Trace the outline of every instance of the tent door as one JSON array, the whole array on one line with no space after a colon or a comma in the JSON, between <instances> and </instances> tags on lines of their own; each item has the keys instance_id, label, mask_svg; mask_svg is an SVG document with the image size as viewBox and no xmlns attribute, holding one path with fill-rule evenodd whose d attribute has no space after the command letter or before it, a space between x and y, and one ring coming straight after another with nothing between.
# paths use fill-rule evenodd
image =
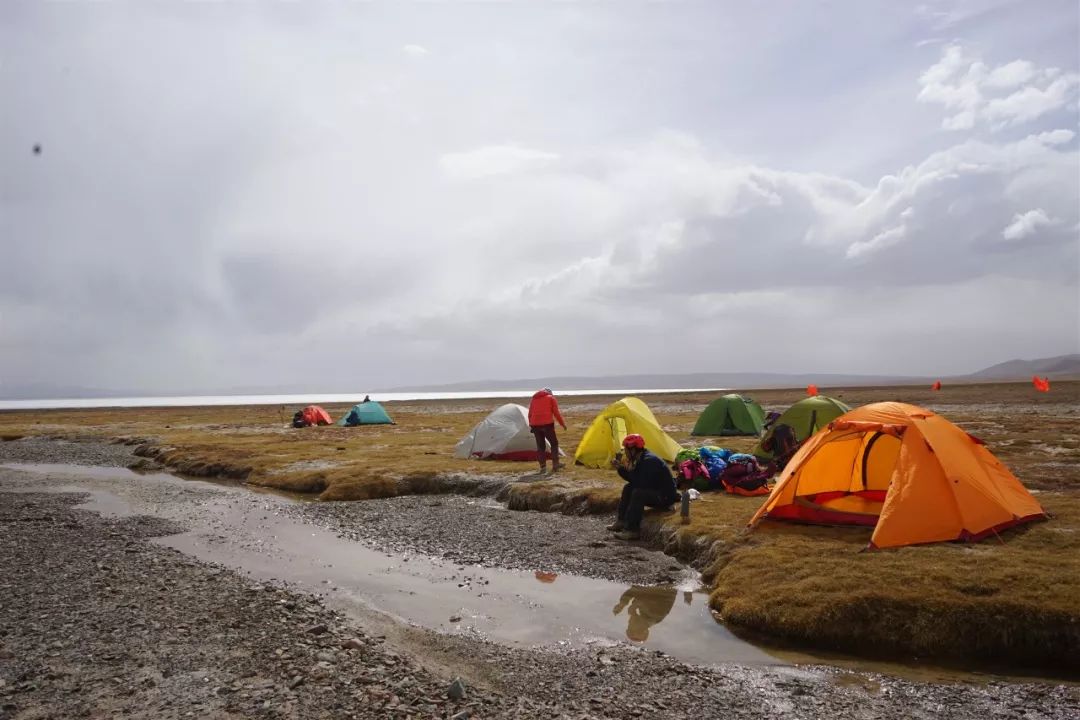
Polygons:
<instances>
[{"instance_id":1,"label":"tent door","mask_svg":"<svg viewBox=\"0 0 1080 720\"><path fill-rule=\"evenodd\" d=\"M627 434L626 422L623 418L613 417L608 419L611 435L611 440L612 446L611 452L612 456L621 451L622 447L622 442Z\"/></svg>"}]
</instances>

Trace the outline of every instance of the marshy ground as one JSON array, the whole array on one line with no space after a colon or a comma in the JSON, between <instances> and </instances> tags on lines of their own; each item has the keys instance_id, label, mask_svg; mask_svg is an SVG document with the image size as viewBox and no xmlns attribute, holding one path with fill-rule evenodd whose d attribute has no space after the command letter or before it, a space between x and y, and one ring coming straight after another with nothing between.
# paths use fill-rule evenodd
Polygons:
<instances>
[{"instance_id":1,"label":"marshy ground","mask_svg":"<svg viewBox=\"0 0 1080 720\"><path fill-rule=\"evenodd\" d=\"M742 528L761 500L708 495L696 503L689 527L664 514L650 516L645 541L627 546L610 540L602 530L620 485L608 472L576 467L549 479L537 479L528 465L454 460L452 445L500 400L386 404L398 424L388 427L285 429L278 408L238 408L24 412L0 414L0 461L158 467L335 498L373 498L362 503L281 503L283 518L390 553L437 558L470 569L474 583L488 568L601 578L630 586L677 584L686 577L684 563L703 571L711 605L738 632L763 631L774 641L798 641L801 646L977 667L996 666L1060 677L1076 675L1080 506L1080 383L1057 383L1051 395L1037 395L1022 385L967 386L936 393L911 387L832 391L851 405L888 399L912 402L934 409L983 439L1055 515L1054 520L1003 534L1003 543L934 546L861 554L867 531L769 526L747 536ZM702 677L703 686L683 686L651 711L666 716L733 714L732 704L744 703L748 717L795 712L843 717L917 717L947 695L985 716L991 707L1028 711L1032 717L1065 717L1077 710L1074 685L937 685L856 672L851 680L835 680L851 671L735 666L705 671L665 654L658 656L603 642L602 651L640 663L692 668L678 677ZM439 632L366 621L436 673L468 676L481 696L473 716L513 716L501 693L518 691L502 655L518 657L522 669L546 662L566 716L633 717L637 704L591 702L628 687L634 670L608 677L623 661L599 661L597 645L533 651L506 640L481 621L449 623ZM709 395L646 396L667 431L683 442ZM561 435L568 453L608 398L567 398L561 402L571 428ZM89 482L57 473L7 471L3 485L27 490L47 481L58 486ZM558 716L536 692L521 693L524 716ZM799 392L766 391L752 394L768 408L781 409L801 396ZM143 510L182 504L171 489L137 500ZM444 703L416 708L415 717L446 717L463 710ZM769 685L756 705L729 690ZM470 661L479 646L501 659L489 665ZM232 687L209 700L219 712L231 712L221 699L234 693ZM580 669L583 679L559 679L555 667ZM653 640L676 622L674 613L654 628ZM304 684L290 690L290 708L296 712ZM745 450L752 441L724 439L717 443ZM97 441L67 443L34 439L44 436ZM704 608L705 595L696 594L691 607ZM896 701L900 696L914 698L912 708ZM246 490L241 497L267 498ZM22 714L35 705L16 704ZM31 495L48 503L56 496ZM506 508L550 511L521 513Z\"/></svg>"}]
</instances>

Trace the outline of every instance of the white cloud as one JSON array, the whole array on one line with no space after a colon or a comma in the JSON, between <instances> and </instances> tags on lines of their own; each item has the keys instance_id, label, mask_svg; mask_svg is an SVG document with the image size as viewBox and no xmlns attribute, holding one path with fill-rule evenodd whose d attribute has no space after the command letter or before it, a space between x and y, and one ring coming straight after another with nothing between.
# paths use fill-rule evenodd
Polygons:
<instances>
[{"instance_id":1,"label":"white cloud","mask_svg":"<svg viewBox=\"0 0 1080 720\"><path fill-rule=\"evenodd\" d=\"M496 176L520 173L547 167L560 158L558 154L512 145L490 145L463 152L444 154L440 159L439 164L445 175L454 180L472 180Z\"/></svg>"},{"instance_id":2,"label":"white cloud","mask_svg":"<svg viewBox=\"0 0 1080 720\"><path fill-rule=\"evenodd\" d=\"M1033 235L1040 227L1055 224L1042 208L1037 208L1021 214L1014 215L1013 220L1002 232L1002 237L1010 241L1020 240Z\"/></svg>"},{"instance_id":3,"label":"white cloud","mask_svg":"<svg viewBox=\"0 0 1080 720\"><path fill-rule=\"evenodd\" d=\"M1031 62L1024 60L1016 60L1004 65L996 67L987 77L985 82L988 87L1009 89L1029 82L1036 74L1035 66Z\"/></svg>"},{"instance_id":4,"label":"white cloud","mask_svg":"<svg viewBox=\"0 0 1080 720\"><path fill-rule=\"evenodd\" d=\"M421 59L429 55L430 51L426 48L420 45L414 44L407 44L402 47L402 52L408 56L415 59Z\"/></svg>"},{"instance_id":5,"label":"white cloud","mask_svg":"<svg viewBox=\"0 0 1080 720\"><path fill-rule=\"evenodd\" d=\"M939 61L924 72L919 79L921 89L917 97L920 102L939 104L953 113L943 118L942 127L947 130L969 130L984 123L993 131L1031 121L1075 104L1080 81L1079 73L1063 73L1056 68L1039 69L1029 60L1015 60L991 69L978 58L970 56L962 46L951 45L945 48Z\"/></svg>"}]
</instances>

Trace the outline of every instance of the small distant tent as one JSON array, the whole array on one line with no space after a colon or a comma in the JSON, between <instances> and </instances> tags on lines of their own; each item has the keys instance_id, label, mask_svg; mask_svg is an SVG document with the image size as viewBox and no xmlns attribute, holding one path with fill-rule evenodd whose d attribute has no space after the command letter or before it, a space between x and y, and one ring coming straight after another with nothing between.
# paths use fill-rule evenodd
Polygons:
<instances>
[{"instance_id":1,"label":"small distant tent","mask_svg":"<svg viewBox=\"0 0 1080 720\"><path fill-rule=\"evenodd\" d=\"M762 433L765 417L764 411L756 402L737 394L727 394L711 402L703 411L697 420L691 434L695 436L713 436L758 435Z\"/></svg>"},{"instance_id":2,"label":"small distant tent","mask_svg":"<svg viewBox=\"0 0 1080 720\"><path fill-rule=\"evenodd\" d=\"M394 424L390 417L379 403L374 401L366 401L353 406L336 424L343 426L352 426L374 424Z\"/></svg>"},{"instance_id":3,"label":"small distant tent","mask_svg":"<svg viewBox=\"0 0 1080 720\"><path fill-rule=\"evenodd\" d=\"M780 425L787 425L794 430L796 441L801 443L826 426L833 420L851 410L849 406L840 401L824 395L817 395L800 400L787 409L769 428L774 428ZM761 441L751 450L752 454L760 458L773 459L773 454L762 447Z\"/></svg>"},{"instance_id":4,"label":"small distant tent","mask_svg":"<svg viewBox=\"0 0 1080 720\"><path fill-rule=\"evenodd\" d=\"M293 424L294 427L306 427L320 425L329 425L333 422L331 416L321 406L314 405L305 407L294 415Z\"/></svg>"},{"instance_id":5,"label":"small distant tent","mask_svg":"<svg viewBox=\"0 0 1080 720\"><path fill-rule=\"evenodd\" d=\"M574 458L576 463L592 467L606 467L621 448L622 441L626 435L636 433L644 438L647 449L671 463L682 447L660 427L654 415L644 402L634 397L625 397L606 407L594 420L583 436L576 450Z\"/></svg>"},{"instance_id":6,"label":"small distant tent","mask_svg":"<svg viewBox=\"0 0 1080 720\"><path fill-rule=\"evenodd\" d=\"M500 460L538 460L534 434L530 431L527 408L513 403L507 403L496 409L471 429L469 433L456 445L454 454L458 459L474 458ZM545 459L550 458L552 451L548 443ZM560 449L560 455L565 455Z\"/></svg>"},{"instance_id":7,"label":"small distant tent","mask_svg":"<svg viewBox=\"0 0 1080 720\"><path fill-rule=\"evenodd\" d=\"M981 442L938 414L915 406L891 401L868 405L847 413L805 443L788 464L771 494L749 523L752 528L765 518L816 524L874 526L870 547L881 548L953 540L976 540L1016 524L1046 517L1045 511L1021 483Z\"/></svg>"}]
</instances>

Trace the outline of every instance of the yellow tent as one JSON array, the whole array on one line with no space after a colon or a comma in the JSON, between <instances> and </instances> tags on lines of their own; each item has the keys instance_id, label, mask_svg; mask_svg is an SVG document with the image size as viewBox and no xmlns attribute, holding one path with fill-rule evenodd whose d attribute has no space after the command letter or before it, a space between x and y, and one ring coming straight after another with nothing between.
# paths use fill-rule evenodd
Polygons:
<instances>
[{"instance_id":1,"label":"yellow tent","mask_svg":"<svg viewBox=\"0 0 1080 720\"><path fill-rule=\"evenodd\" d=\"M875 527L869 545L879 548L952 540L975 540L1013 525L1046 517L1044 510L1022 484L981 442L941 416L916 406L894 402L871 404L846 413L809 439L790 460L772 493L750 522L752 528L765 518L817 524L849 524Z\"/></svg>"},{"instance_id":2,"label":"yellow tent","mask_svg":"<svg viewBox=\"0 0 1080 720\"><path fill-rule=\"evenodd\" d=\"M681 446L661 429L652 412L644 402L634 397L626 397L611 404L598 415L584 435L575 452L575 462L590 467L606 467L621 448L622 439L628 434L639 434L644 438L647 449L668 462L673 461Z\"/></svg>"}]
</instances>

